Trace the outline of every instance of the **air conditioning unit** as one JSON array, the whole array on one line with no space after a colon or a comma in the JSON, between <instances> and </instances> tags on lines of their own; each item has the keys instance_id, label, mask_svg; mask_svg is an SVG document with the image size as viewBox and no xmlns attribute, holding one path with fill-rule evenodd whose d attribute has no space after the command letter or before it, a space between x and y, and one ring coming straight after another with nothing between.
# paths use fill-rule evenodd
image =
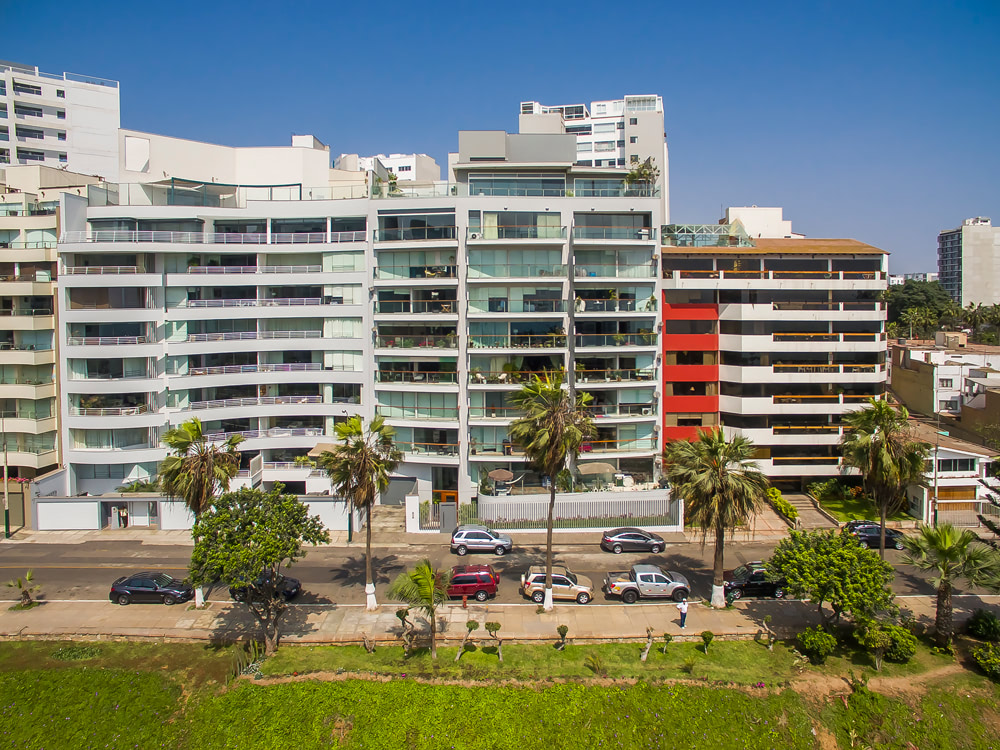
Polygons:
<instances>
[{"instance_id":1,"label":"air conditioning unit","mask_svg":"<svg viewBox=\"0 0 1000 750\"><path fill-rule=\"evenodd\" d=\"M480 239L481 235L482 234L475 232L473 232L469 234L469 239L475 240Z\"/></svg>"},{"instance_id":2,"label":"air conditioning unit","mask_svg":"<svg viewBox=\"0 0 1000 750\"><path fill-rule=\"evenodd\" d=\"M642 407L642 415L645 416L649 416L653 414L653 409L648 407L644 407L643 409Z\"/></svg>"}]
</instances>

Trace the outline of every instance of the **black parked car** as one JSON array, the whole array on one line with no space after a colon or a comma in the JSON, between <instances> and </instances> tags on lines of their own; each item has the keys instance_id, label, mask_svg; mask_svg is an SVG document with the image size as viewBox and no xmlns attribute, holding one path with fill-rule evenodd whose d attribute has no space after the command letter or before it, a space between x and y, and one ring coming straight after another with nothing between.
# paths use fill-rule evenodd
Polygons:
<instances>
[{"instance_id":1,"label":"black parked car","mask_svg":"<svg viewBox=\"0 0 1000 750\"><path fill-rule=\"evenodd\" d=\"M279 574L275 589L276 597L280 596L289 601L298 595L301 591L301 582L297 579ZM244 587L230 587L229 592L232 599L238 602L246 601L247 589ZM256 586L261 586L266 585L268 572L260 574L256 582Z\"/></svg>"},{"instance_id":2,"label":"black parked car","mask_svg":"<svg viewBox=\"0 0 1000 750\"><path fill-rule=\"evenodd\" d=\"M780 599L785 597L785 580L768 581L765 567L762 562L756 561L740 566L732 571L724 571L724 590L726 598L735 600L745 597L771 597Z\"/></svg>"},{"instance_id":3,"label":"black parked car","mask_svg":"<svg viewBox=\"0 0 1000 750\"><path fill-rule=\"evenodd\" d=\"M660 536L638 528L624 527L604 532L600 545L603 550L619 554L625 551L635 551L656 554L665 549L665 542Z\"/></svg>"},{"instance_id":4,"label":"black parked car","mask_svg":"<svg viewBox=\"0 0 1000 750\"><path fill-rule=\"evenodd\" d=\"M877 522L865 520L853 520L844 525L843 532L855 536L861 546L878 550L880 542L880 526ZM885 528L885 545L887 549L894 548L901 551L904 547L903 541L904 535L897 529Z\"/></svg>"},{"instance_id":5,"label":"black parked car","mask_svg":"<svg viewBox=\"0 0 1000 750\"><path fill-rule=\"evenodd\" d=\"M187 602L194 597L194 588L186 583L162 572L142 572L130 576L118 578L113 584L109 596L109 600L124 606L133 602L140 603L162 603L166 605Z\"/></svg>"}]
</instances>

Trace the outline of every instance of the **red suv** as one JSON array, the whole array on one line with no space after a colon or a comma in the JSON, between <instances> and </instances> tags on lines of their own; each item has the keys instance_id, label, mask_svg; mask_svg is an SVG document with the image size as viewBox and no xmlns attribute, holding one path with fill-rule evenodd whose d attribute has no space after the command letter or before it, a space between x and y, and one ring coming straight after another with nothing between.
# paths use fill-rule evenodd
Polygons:
<instances>
[{"instance_id":1,"label":"red suv","mask_svg":"<svg viewBox=\"0 0 1000 750\"><path fill-rule=\"evenodd\" d=\"M489 565L466 565L453 567L451 581L447 592L449 597L460 597L467 596L483 603L491 596L496 596L500 580L499 574Z\"/></svg>"}]
</instances>

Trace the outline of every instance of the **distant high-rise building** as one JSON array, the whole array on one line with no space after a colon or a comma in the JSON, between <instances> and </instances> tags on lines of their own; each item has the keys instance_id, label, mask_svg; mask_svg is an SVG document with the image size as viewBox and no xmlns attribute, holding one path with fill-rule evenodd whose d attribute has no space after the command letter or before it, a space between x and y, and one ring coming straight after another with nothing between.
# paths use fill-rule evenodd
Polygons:
<instances>
[{"instance_id":1,"label":"distant high-rise building","mask_svg":"<svg viewBox=\"0 0 1000 750\"><path fill-rule=\"evenodd\" d=\"M938 239L938 280L953 299L964 307L970 303L991 305L1000 303L1000 227L993 227L989 218L976 217L964 220L961 227L940 232Z\"/></svg>"},{"instance_id":2,"label":"distant high-rise building","mask_svg":"<svg viewBox=\"0 0 1000 750\"><path fill-rule=\"evenodd\" d=\"M0 142L0 164L52 166L111 180L118 180L118 130L120 126L119 85L117 81L70 73L52 74L41 72L37 67L0 61Z\"/></svg>"},{"instance_id":3,"label":"distant high-rise building","mask_svg":"<svg viewBox=\"0 0 1000 750\"><path fill-rule=\"evenodd\" d=\"M903 274L902 277L905 281L914 280L912 281L931 282L938 281L939 276L938 273L928 272L920 272L916 273L911 273Z\"/></svg>"}]
</instances>

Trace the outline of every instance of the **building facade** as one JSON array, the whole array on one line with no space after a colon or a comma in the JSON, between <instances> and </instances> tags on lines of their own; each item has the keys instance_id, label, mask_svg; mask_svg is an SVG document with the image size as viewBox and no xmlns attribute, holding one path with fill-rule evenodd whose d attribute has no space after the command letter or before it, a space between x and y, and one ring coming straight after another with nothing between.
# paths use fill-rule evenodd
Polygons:
<instances>
[{"instance_id":1,"label":"building facade","mask_svg":"<svg viewBox=\"0 0 1000 750\"><path fill-rule=\"evenodd\" d=\"M964 220L962 226L955 229L943 231L938 235L938 280L954 301L964 307L970 304L982 304L987 305L1000 304L1000 227L993 227L989 218L976 217Z\"/></svg>"},{"instance_id":2,"label":"building facade","mask_svg":"<svg viewBox=\"0 0 1000 750\"><path fill-rule=\"evenodd\" d=\"M760 468L775 482L801 486L808 478L837 475L844 414L864 406L868 399L883 394L886 375L885 305L878 299L887 286L885 252L854 240L806 239L751 239L740 224L709 225L669 225L663 229L661 253L664 287L661 344L663 355L663 434L666 439L691 439L704 427L722 426L728 434L743 434L755 441Z\"/></svg>"},{"instance_id":3,"label":"building facade","mask_svg":"<svg viewBox=\"0 0 1000 750\"><path fill-rule=\"evenodd\" d=\"M334 168L347 171L377 171L379 163L387 172L393 173L400 182L432 182L441 180L441 168L433 158L425 154L380 154L373 156L363 157L356 154L342 154L334 159Z\"/></svg>"},{"instance_id":4,"label":"building facade","mask_svg":"<svg viewBox=\"0 0 1000 750\"><path fill-rule=\"evenodd\" d=\"M120 107L118 81L68 73L58 74L44 73L36 67L0 61L0 164L52 166L112 180L118 180L117 132L120 125Z\"/></svg>"}]
</instances>

